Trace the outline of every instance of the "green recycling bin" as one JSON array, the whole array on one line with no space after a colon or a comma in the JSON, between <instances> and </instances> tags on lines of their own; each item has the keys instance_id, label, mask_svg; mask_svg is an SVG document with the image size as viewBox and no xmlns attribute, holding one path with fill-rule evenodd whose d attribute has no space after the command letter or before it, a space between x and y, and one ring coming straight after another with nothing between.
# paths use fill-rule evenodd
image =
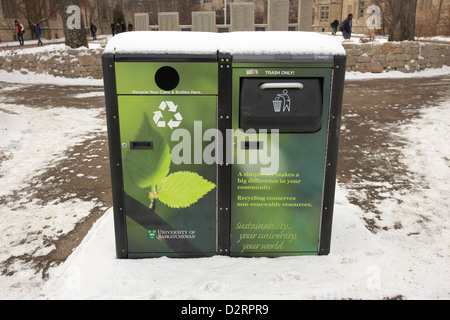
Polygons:
<instances>
[{"instance_id":1,"label":"green recycling bin","mask_svg":"<svg viewBox=\"0 0 450 320\"><path fill-rule=\"evenodd\" d=\"M197 54L171 55L150 51L143 54L127 45L120 46L120 41L111 52L106 48L103 58L112 181L113 191L117 256L121 258L133 258L159 256L173 256L177 257L204 256L216 254L216 164L205 164L195 156L196 151L205 149L208 142L195 143L196 134L209 130L216 131L216 112L218 89L218 70L216 49ZM138 46L142 39L135 39Z\"/></svg>"},{"instance_id":2,"label":"green recycling bin","mask_svg":"<svg viewBox=\"0 0 450 320\"><path fill-rule=\"evenodd\" d=\"M329 254L330 246L339 134L339 128L345 70L345 52L339 44L322 45L327 36L298 32L248 32L224 34L183 32L132 32L118 35L110 41L103 55L103 64L114 212L116 250L118 258L135 258L165 256L178 257L200 257L216 255L245 256L272 256L317 254Z\"/></svg>"}]
</instances>

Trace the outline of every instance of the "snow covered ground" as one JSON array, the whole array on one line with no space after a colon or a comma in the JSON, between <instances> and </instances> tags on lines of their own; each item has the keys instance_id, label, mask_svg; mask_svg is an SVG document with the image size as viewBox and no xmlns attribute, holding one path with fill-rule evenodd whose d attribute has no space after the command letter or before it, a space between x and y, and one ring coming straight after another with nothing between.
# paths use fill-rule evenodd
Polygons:
<instances>
[{"instance_id":1,"label":"snow covered ground","mask_svg":"<svg viewBox=\"0 0 450 320\"><path fill-rule=\"evenodd\" d=\"M402 151L404 165L430 188L419 188L411 193L400 193L375 204L378 210L383 212L383 222L390 225L401 219L402 230L391 229L373 234L365 227L363 210L349 202L344 184L337 184L331 252L328 256L284 257L280 258L233 258L220 256L198 259L178 259L162 258L135 260L119 260L115 258L113 218L111 208L97 221L84 239L64 263L49 269L49 279L45 280L24 265L11 265L14 275L0 274L0 299L261 299L378 299L400 297L407 299L450 299L450 191L450 150L448 141L450 124L450 91L438 106L423 108L421 117L403 125L396 133L406 143ZM0 207L0 263L10 255L45 254L53 248L45 246L45 238L68 232L78 220L87 215L96 202L73 198L43 205L23 195L24 202L17 201L17 190L64 156L65 151L105 130L105 124L99 109L79 109L59 106L57 100L52 108L33 109L2 98L2 90L18 90L28 85L47 83L95 86L90 93L79 93L78 98L101 96L101 82L87 79L65 79L34 75L11 74L0 72L0 82L11 82L7 87L0 90L0 156L4 159L0 164L0 196L10 196L16 199ZM450 74L448 67L444 69L406 75L417 77ZM349 74L352 79L367 79L369 75ZM27 235L33 238L25 245L19 245ZM418 224L418 219L427 220L427 225ZM383 75L388 78L396 77L395 73ZM57 214L70 211L74 214Z\"/></svg>"},{"instance_id":2,"label":"snow covered ground","mask_svg":"<svg viewBox=\"0 0 450 320\"><path fill-rule=\"evenodd\" d=\"M41 38L44 45L45 46L39 47L27 48L34 52L37 50L46 50L52 48L65 49L65 38L49 39ZM25 47L20 47L18 41L6 41L0 42L0 49L7 49L12 48L18 50L27 50L25 46L34 46L38 43L36 39L34 40L25 40L24 43ZM88 37L89 47L98 47L98 44L105 43L112 37L109 35L101 35L97 37L97 40L92 40L91 41L92 37Z\"/></svg>"},{"instance_id":3,"label":"snow covered ground","mask_svg":"<svg viewBox=\"0 0 450 320\"><path fill-rule=\"evenodd\" d=\"M222 257L183 260L164 258L122 261L114 260L114 245L112 215L111 211L98 221L89 235L62 268L57 268L43 291L42 297L60 299L77 298L194 299L380 299L402 295L406 299L450 299L449 212L450 203L448 182L450 178L449 162L450 150L448 144L442 144L442 137L449 137L450 117L440 117L450 109L450 99L438 107L426 110L422 118L404 127L403 136L409 143L404 152L404 161L413 172L425 176L428 183L434 187L420 192L401 196L404 204L399 206L397 202L387 199L377 205L386 221L400 219L404 229L417 232L417 220L421 213L433 221L427 230L420 230L420 237L405 237L395 230L374 235L364 227L362 210L348 202L345 188L339 185L337 189L331 255L324 257L286 257L274 259L264 258L251 259Z\"/></svg>"}]
</instances>

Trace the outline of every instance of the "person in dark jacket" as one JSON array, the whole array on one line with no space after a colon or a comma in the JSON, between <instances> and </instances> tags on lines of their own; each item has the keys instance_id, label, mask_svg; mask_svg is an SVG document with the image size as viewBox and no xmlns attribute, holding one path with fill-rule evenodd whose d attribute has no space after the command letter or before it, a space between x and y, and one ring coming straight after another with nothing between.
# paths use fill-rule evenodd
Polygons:
<instances>
[{"instance_id":1,"label":"person in dark jacket","mask_svg":"<svg viewBox=\"0 0 450 320\"><path fill-rule=\"evenodd\" d=\"M93 40L96 40L96 36L97 28L93 23L91 23L90 28L90 30L92 34Z\"/></svg>"},{"instance_id":2,"label":"person in dark jacket","mask_svg":"<svg viewBox=\"0 0 450 320\"><path fill-rule=\"evenodd\" d=\"M351 38L352 28L352 23L353 15L351 14L349 14L347 18L347 19L344 20L342 24L342 31L344 39L349 39Z\"/></svg>"},{"instance_id":3,"label":"person in dark jacket","mask_svg":"<svg viewBox=\"0 0 450 320\"><path fill-rule=\"evenodd\" d=\"M38 21L36 21L33 27L33 30L36 36L38 41L37 45L39 46L40 45L42 46L43 44L41 40L42 29L38 23L36 22Z\"/></svg>"},{"instance_id":4,"label":"person in dark jacket","mask_svg":"<svg viewBox=\"0 0 450 320\"><path fill-rule=\"evenodd\" d=\"M336 35L339 24L339 20L335 19L330 25L333 31L333 33L331 34Z\"/></svg>"},{"instance_id":5,"label":"person in dark jacket","mask_svg":"<svg viewBox=\"0 0 450 320\"><path fill-rule=\"evenodd\" d=\"M115 34L115 26L114 22L110 24L112 25L110 26L111 28L112 36L116 35Z\"/></svg>"}]
</instances>

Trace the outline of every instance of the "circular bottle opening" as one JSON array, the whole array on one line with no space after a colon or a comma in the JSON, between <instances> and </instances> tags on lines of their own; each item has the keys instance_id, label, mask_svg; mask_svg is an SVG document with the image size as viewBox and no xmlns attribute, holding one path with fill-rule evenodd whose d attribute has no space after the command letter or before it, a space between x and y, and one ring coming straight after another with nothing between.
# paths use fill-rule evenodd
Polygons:
<instances>
[{"instance_id":1,"label":"circular bottle opening","mask_svg":"<svg viewBox=\"0 0 450 320\"><path fill-rule=\"evenodd\" d=\"M164 66L157 70L156 74L155 75L155 81L157 85L160 89L168 91L168 90L172 90L177 87L177 86L179 82L179 75L177 71L173 68L169 66Z\"/></svg>"}]
</instances>

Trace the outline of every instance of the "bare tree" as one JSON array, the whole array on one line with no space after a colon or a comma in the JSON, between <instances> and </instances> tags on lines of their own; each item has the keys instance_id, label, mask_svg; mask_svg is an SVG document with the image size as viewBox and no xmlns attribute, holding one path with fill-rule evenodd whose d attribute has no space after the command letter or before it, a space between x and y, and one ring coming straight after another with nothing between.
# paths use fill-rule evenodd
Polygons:
<instances>
[{"instance_id":1,"label":"bare tree","mask_svg":"<svg viewBox=\"0 0 450 320\"><path fill-rule=\"evenodd\" d=\"M92 23L98 24L99 22L98 1L86 0L79 0L80 5L85 16L85 20L86 26L89 26L91 22Z\"/></svg>"},{"instance_id":2,"label":"bare tree","mask_svg":"<svg viewBox=\"0 0 450 320\"><path fill-rule=\"evenodd\" d=\"M29 29L33 31L33 26L35 22L41 24L47 21L51 18L56 16L59 11L59 7L51 5L48 0L21 0L17 2L17 10L27 21ZM34 33L32 31L31 35L34 37Z\"/></svg>"},{"instance_id":3,"label":"bare tree","mask_svg":"<svg viewBox=\"0 0 450 320\"><path fill-rule=\"evenodd\" d=\"M445 16L446 14L446 20L445 18L442 26L443 30L443 34L446 35L450 35L450 3L447 3L446 6L446 11Z\"/></svg>"},{"instance_id":4,"label":"bare tree","mask_svg":"<svg viewBox=\"0 0 450 320\"><path fill-rule=\"evenodd\" d=\"M83 46L87 46L86 32L85 32L83 20L81 16L81 12L79 0L57 0L59 7L61 15L65 38L65 44L73 48L78 48Z\"/></svg>"},{"instance_id":5,"label":"bare tree","mask_svg":"<svg viewBox=\"0 0 450 320\"><path fill-rule=\"evenodd\" d=\"M48 0L21 0L17 2L17 11L27 19L29 23L34 24L34 22L42 23L49 20L50 18L55 16L59 10L59 8L55 6L51 6Z\"/></svg>"},{"instance_id":6,"label":"bare tree","mask_svg":"<svg viewBox=\"0 0 450 320\"><path fill-rule=\"evenodd\" d=\"M449 27L450 21L448 13L449 13L450 5L448 0L437 0L430 3L428 8L425 9L421 7L421 15L418 19L419 28L422 34L419 35L423 36L449 35L449 32L445 30Z\"/></svg>"},{"instance_id":7,"label":"bare tree","mask_svg":"<svg viewBox=\"0 0 450 320\"><path fill-rule=\"evenodd\" d=\"M389 41L395 41L414 40L416 20L417 0L386 0L387 12L390 12L391 16L391 24L389 30Z\"/></svg>"}]
</instances>

